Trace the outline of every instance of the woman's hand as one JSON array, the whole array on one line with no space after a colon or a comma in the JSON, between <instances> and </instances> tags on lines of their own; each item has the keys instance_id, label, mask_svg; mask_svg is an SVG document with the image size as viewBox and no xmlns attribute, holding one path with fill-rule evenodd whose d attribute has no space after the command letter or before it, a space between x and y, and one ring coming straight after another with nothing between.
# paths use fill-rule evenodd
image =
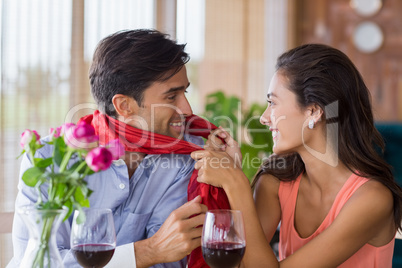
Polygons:
<instances>
[{"instance_id":1,"label":"woman's hand","mask_svg":"<svg viewBox=\"0 0 402 268\"><path fill-rule=\"evenodd\" d=\"M213 131L211 133L208 138L204 147L205 150L211 151L226 152L235 162L238 167L240 167L242 162L242 155L238 143L231 137L229 133L220 126L220 127Z\"/></svg>"},{"instance_id":2,"label":"woman's hand","mask_svg":"<svg viewBox=\"0 0 402 268\"><path fill-rule=\"evenodd\" d=\"M195 167L198 171L198 182L205 183L218 187L224 188L227 192L227 187L232 186L236 183L235 182L240 180L241 183L247 182L249 184L248 180L242 171L241 168L227 152L207 150L199 150L201 151L196 151L191 154L191 157L196 160Z\"/></svg>"}]
</instances>

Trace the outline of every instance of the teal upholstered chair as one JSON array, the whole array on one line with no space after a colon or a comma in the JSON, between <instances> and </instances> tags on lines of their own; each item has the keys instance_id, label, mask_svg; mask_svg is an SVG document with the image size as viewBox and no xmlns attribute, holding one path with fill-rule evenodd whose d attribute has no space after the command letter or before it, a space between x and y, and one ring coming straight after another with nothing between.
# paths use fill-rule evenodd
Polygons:
<instances>
[{"instance_id":1,"label":"teal upholstered chair","mask_svg":"<svg viewBox=\"0 0 402 268\"><path fill-rule=\"evenodd\" d=\"M398 183L402 186L402 123L377 123L376 126L379 131L384 139L386 144L384 155L384 159L393 167L393 173L395 178ZM396 239L395 244L393 262L393 268L402 267L402 239Z\"/></svg>"}]
</instances>

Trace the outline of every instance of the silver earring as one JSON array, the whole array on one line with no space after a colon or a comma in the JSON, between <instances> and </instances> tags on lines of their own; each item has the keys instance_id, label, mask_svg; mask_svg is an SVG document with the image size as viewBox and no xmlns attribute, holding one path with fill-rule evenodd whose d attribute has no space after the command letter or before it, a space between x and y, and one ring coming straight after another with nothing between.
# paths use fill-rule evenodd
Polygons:
<instances>
[{"instance_id":1,"label":"silver earring","mask_svg":"<svg viewBox=\"0 0 402 268\"><path fill-rule=\"evenodd\" d=\"M312 118L310 121L309 119L308 127L309 129L313 129L314 127L314 121Z\"/></svg>"}]
</instances>

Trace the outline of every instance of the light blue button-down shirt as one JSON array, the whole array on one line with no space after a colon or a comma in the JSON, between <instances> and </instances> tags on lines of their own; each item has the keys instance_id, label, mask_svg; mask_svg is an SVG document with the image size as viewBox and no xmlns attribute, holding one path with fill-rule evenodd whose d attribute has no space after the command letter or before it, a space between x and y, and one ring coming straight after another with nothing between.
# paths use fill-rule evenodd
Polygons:
<instances>
[{"instance_id":1,"label":"light blue button-down shirt","mask_svg":"<svg viewBox=\"0 0 402 268\"><path fill-rule=\"evenodd\" d=\"M172 211L187 202L187 187L194 168L194 162L189 155L173 154L165 154L161 155L147 155L138 167L130 180L127 167L123 160L116 160L109 169L87 177L88 186L93 192L90 198L90 206L96 208L110 208L113 212L117 241L117 246L126 244L145 239L154 235ZM29 236L28 231L20 216L16 213L14 218L13 229L13 238L14 256L8 267L19 267L19 263L23 256ZM66 267L79 267L70 249L70 232L72 217L62 223L58 231L57 243ZM23 172L32 166L26 154L22 161L18 186L19 190L16 201L16 212L18 207L35 203L37 196L33 188L26 186L21 179ZM51 156L53 148L49 144L37 151L39 157L47 158ZM159 264L153 267L186 267L186 257L183 260L175 263ZM185 135L185 140L202 146L203 140L199 137Z\"/></svg>"}]
</instances>

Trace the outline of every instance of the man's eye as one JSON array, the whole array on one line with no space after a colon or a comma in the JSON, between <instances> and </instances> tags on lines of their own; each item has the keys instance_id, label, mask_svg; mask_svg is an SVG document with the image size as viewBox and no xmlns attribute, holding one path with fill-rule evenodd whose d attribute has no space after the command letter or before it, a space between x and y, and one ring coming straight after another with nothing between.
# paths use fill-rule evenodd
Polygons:
<instances>
[{"instance_id":1,"label":"man's eye","mask_svg":"<svg viewBox=\"0 0 402 268\"><path fill-rule=\"evenodd\" d=\"M171 100L175 100L176 99L176 95L172 95L172 96L167 97L167 99Z\"/></svg>"},{"instance_id":2,"label":"man's eye","mask_svg":"<svg viewBox=\"0 0 402 268\"><path fill-rule=\"evenodd\" d=\"M267 100L268 106L269 107L270 107L274 104L271 100Z\"/></svg>"}]
</instances>

